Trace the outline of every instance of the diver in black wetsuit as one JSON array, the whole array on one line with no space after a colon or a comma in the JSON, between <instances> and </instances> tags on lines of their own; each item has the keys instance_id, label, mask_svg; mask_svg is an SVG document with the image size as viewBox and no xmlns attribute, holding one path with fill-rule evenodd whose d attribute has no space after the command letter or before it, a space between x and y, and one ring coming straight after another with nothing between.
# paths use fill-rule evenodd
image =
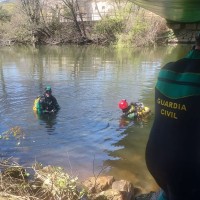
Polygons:
<instances>
[{"instance_id":1,"label":"diver in black wetsuit","mask_svg":"<svg viewBox=\"0 0 200 200\"><path fill-rule=\"evenodd\" d=\"M43 96L42 95L39 101L40 105L41 105L41 109L45 112L45 111L48 112L55 112L60 109L60 106L59 106L57 101L55 97L52 95L52 91L50 86L48 86L45 88L45 92Z\"/></svg>"},{"instance_id":2,"label":"diver in black wetsuit","mask_svg":"<svg viewBox=\"0 0 200 200\"><path fill-rule=\"evenodd\" d=\"M36 98L34 103L33 110L37 111L38 114L49 113L53 113L57 112L60 108L59 104L58 103L56 98L52 95L52 91L50 86L47 86L45 89L45 91L43 95Z\"/></svg>"},{"instance_id":3,"label":"diver in black wetsuit","mask_svg":"<svg viewBox=\"0 0 200 200\"><path fill-rule=\"evenodd\" d=\"M159 199L176 200L198 200L200 193L200 119L199 115L200 111L200 33L196 37L196 46L190 51L186 57L174 62L166 64L160 71L155 89L155 119L150 134L146 149L146 163L150 172L155 179L159 186L163 189L166 196Z\"/></svg>"}]
</instances>

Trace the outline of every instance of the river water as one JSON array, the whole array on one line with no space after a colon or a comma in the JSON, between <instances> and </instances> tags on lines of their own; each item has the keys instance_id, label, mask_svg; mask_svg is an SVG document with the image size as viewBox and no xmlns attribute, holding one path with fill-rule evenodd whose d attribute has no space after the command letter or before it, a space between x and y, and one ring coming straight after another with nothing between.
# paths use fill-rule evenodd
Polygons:
<instances>
[{"instance_id":1,"label":"river water","mask_svg":"<svg viewBox=\"0 0 200 200\"><path fill-rule=\"evenodd\" d=\"M158 71L166 62L173 61L184 56L191 46L187 45L172 46L140 49L120 49L90 46L85 47L73 46L48 46L35 49L28 47L5 47L0 49L0 131L1 135L0 146L1 158L13 157L20 165L30 166L36 161L46 165L62 166L72 175L77 175L81 181L90 176L99 174L112 175L117 179L125 179L133 182L136 186L140 186L149 191L156 186L145 165L144 152L149 133L153 120L153 113L149 120L141 122L125 122L120 120L121 112L118 107L118 102L125 98L128 102L135 101L141 101L154 112L154 88ZM62 108L56 115L41 117L37 116L32 109L34 99L43 92L45 85L51 85L53 94Z\"/></svg>"}]
</instances>

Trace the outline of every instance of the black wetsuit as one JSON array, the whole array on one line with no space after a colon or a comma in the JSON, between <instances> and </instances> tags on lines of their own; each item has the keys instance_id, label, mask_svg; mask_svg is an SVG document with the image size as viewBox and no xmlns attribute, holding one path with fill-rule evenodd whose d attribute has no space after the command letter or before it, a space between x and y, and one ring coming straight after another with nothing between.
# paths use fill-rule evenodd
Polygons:
<instances>
[{"instance_id":1,"label":"black wetsuit","mask_svg":"<svg viewBox=\"0 0 200 200\"><path fill-rule=\"evenodd\" d=\"M40 108L42 112L49 112L54 111L54 112L59 110L60 108L59 104L57 102L56 98L52 95L48 97L44 94L44 95L40 97L39 104L40 102Z\"/></svg>"},{"instance_id":2,"label":"black wetsuit","mask_svg":"<svg viewBox=\"0 0 200 200\"><path fill-rule=\"evenodd\" d=\"M161 70L159 74L155 90L155 120L151 130L146 149L146 163L150 172L160 187L165 191L168 200L196 200L200 199L200 50L192 50L186 57L175 62L166 64Z\"/></svg>"}]
</instances>

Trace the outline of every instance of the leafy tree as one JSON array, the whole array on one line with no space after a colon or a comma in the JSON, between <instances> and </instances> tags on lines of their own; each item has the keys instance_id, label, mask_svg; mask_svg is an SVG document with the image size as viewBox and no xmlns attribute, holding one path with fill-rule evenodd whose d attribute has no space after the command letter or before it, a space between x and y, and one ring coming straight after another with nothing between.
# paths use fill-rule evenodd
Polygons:
<instances>
[{"instance_id":1,"label":"leafy tree","mask_svg":"<svg viewBox=\"0 0 200 200\"><path fill-rule=\"evenodd\" d=\"M123 32L124 32L126 26L126 22L128 19L131 13L132 5L134 4L121 1L110 1L110 6L111 4L113 8L112 12L110 12L106 15L101 17L103 18L95 24L94 30L96 34L100 36L101 40L102 40L107 43L114 42L116 41L118 35L119 35Z\"/></svg>"},{"instance_id":2,"label":"leafy tree","mask_svg":"<svg viewBox=\"0 0 200 200\"><path fill-rule=\"evenodd\" d=\"M5 22L10 21L11 17L11 16L8 12L8 11L2 8L2 5L0 8L0 21Z\"/></svg>"},{"instance_id":3,"label":"leafy tree","mask_svg":"<svg viewBox=\"0 0 200 200\"><path fill-rule=\"evenodd\" d=\"M41 9L40 0L20 0L22 5L22 8L25 13L29 18L30 22L35 24L38 25L39 25L40 21L40 13Z\"/></svg>"},{"instance_id":4,"label":"leafy tree","mask_svg":"<svg viewBox=\"0 0 200 200\"><path fill-rule=\"evenodd\" d=\"M78 0L62 0L62 1L64 4L64 9L65 13L64 15L65 19L66 19L73 22L75 25L75 27L81 37L86 38L85 28L84 25L81 11L80 10L79 4Z\"/></svg>"}]
</instances>

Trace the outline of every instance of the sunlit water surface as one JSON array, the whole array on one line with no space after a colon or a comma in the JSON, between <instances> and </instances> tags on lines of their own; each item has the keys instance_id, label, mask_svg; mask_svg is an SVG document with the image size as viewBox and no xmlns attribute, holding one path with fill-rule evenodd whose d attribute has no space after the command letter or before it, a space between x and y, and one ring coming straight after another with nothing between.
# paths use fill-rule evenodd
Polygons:
<instances>
[{"instance_id":1,"label":"sunlit water surface","mask_svg":"<svg viewBox=\"0 0 200 200\"><path fill-rule=\"evenodd\" d=\"M141 101L154 112L154 88L158 71L166 62L175 60L185 55L190 46L180 46L174 46L140 49L123 49L119 50L112 48L66 46L60 47L42 47L35 49L24 47L6 47L0 49L0 131L2 139L0 141L1 158L14 157L17 162L25 166L30 166L36 161L41 162L44 166L49 164L64 167L71 175L77 175L82 180L94 174L100 174L112 175L117 179L126 179L149 191L156 186L146 167L144 156L146 144L154 116L144 122L132 122L128 124L120 120L121 112L118 107L118 101L124 97L128 101ZM46 85L52 85L53 94L62 108L57 114L52 116L39 117L32 111L33 101L41 93ZM11 131L5 139L5 132L14 127L19 127L23 134L15 134Z\"/></svg>"}]
</instances>

